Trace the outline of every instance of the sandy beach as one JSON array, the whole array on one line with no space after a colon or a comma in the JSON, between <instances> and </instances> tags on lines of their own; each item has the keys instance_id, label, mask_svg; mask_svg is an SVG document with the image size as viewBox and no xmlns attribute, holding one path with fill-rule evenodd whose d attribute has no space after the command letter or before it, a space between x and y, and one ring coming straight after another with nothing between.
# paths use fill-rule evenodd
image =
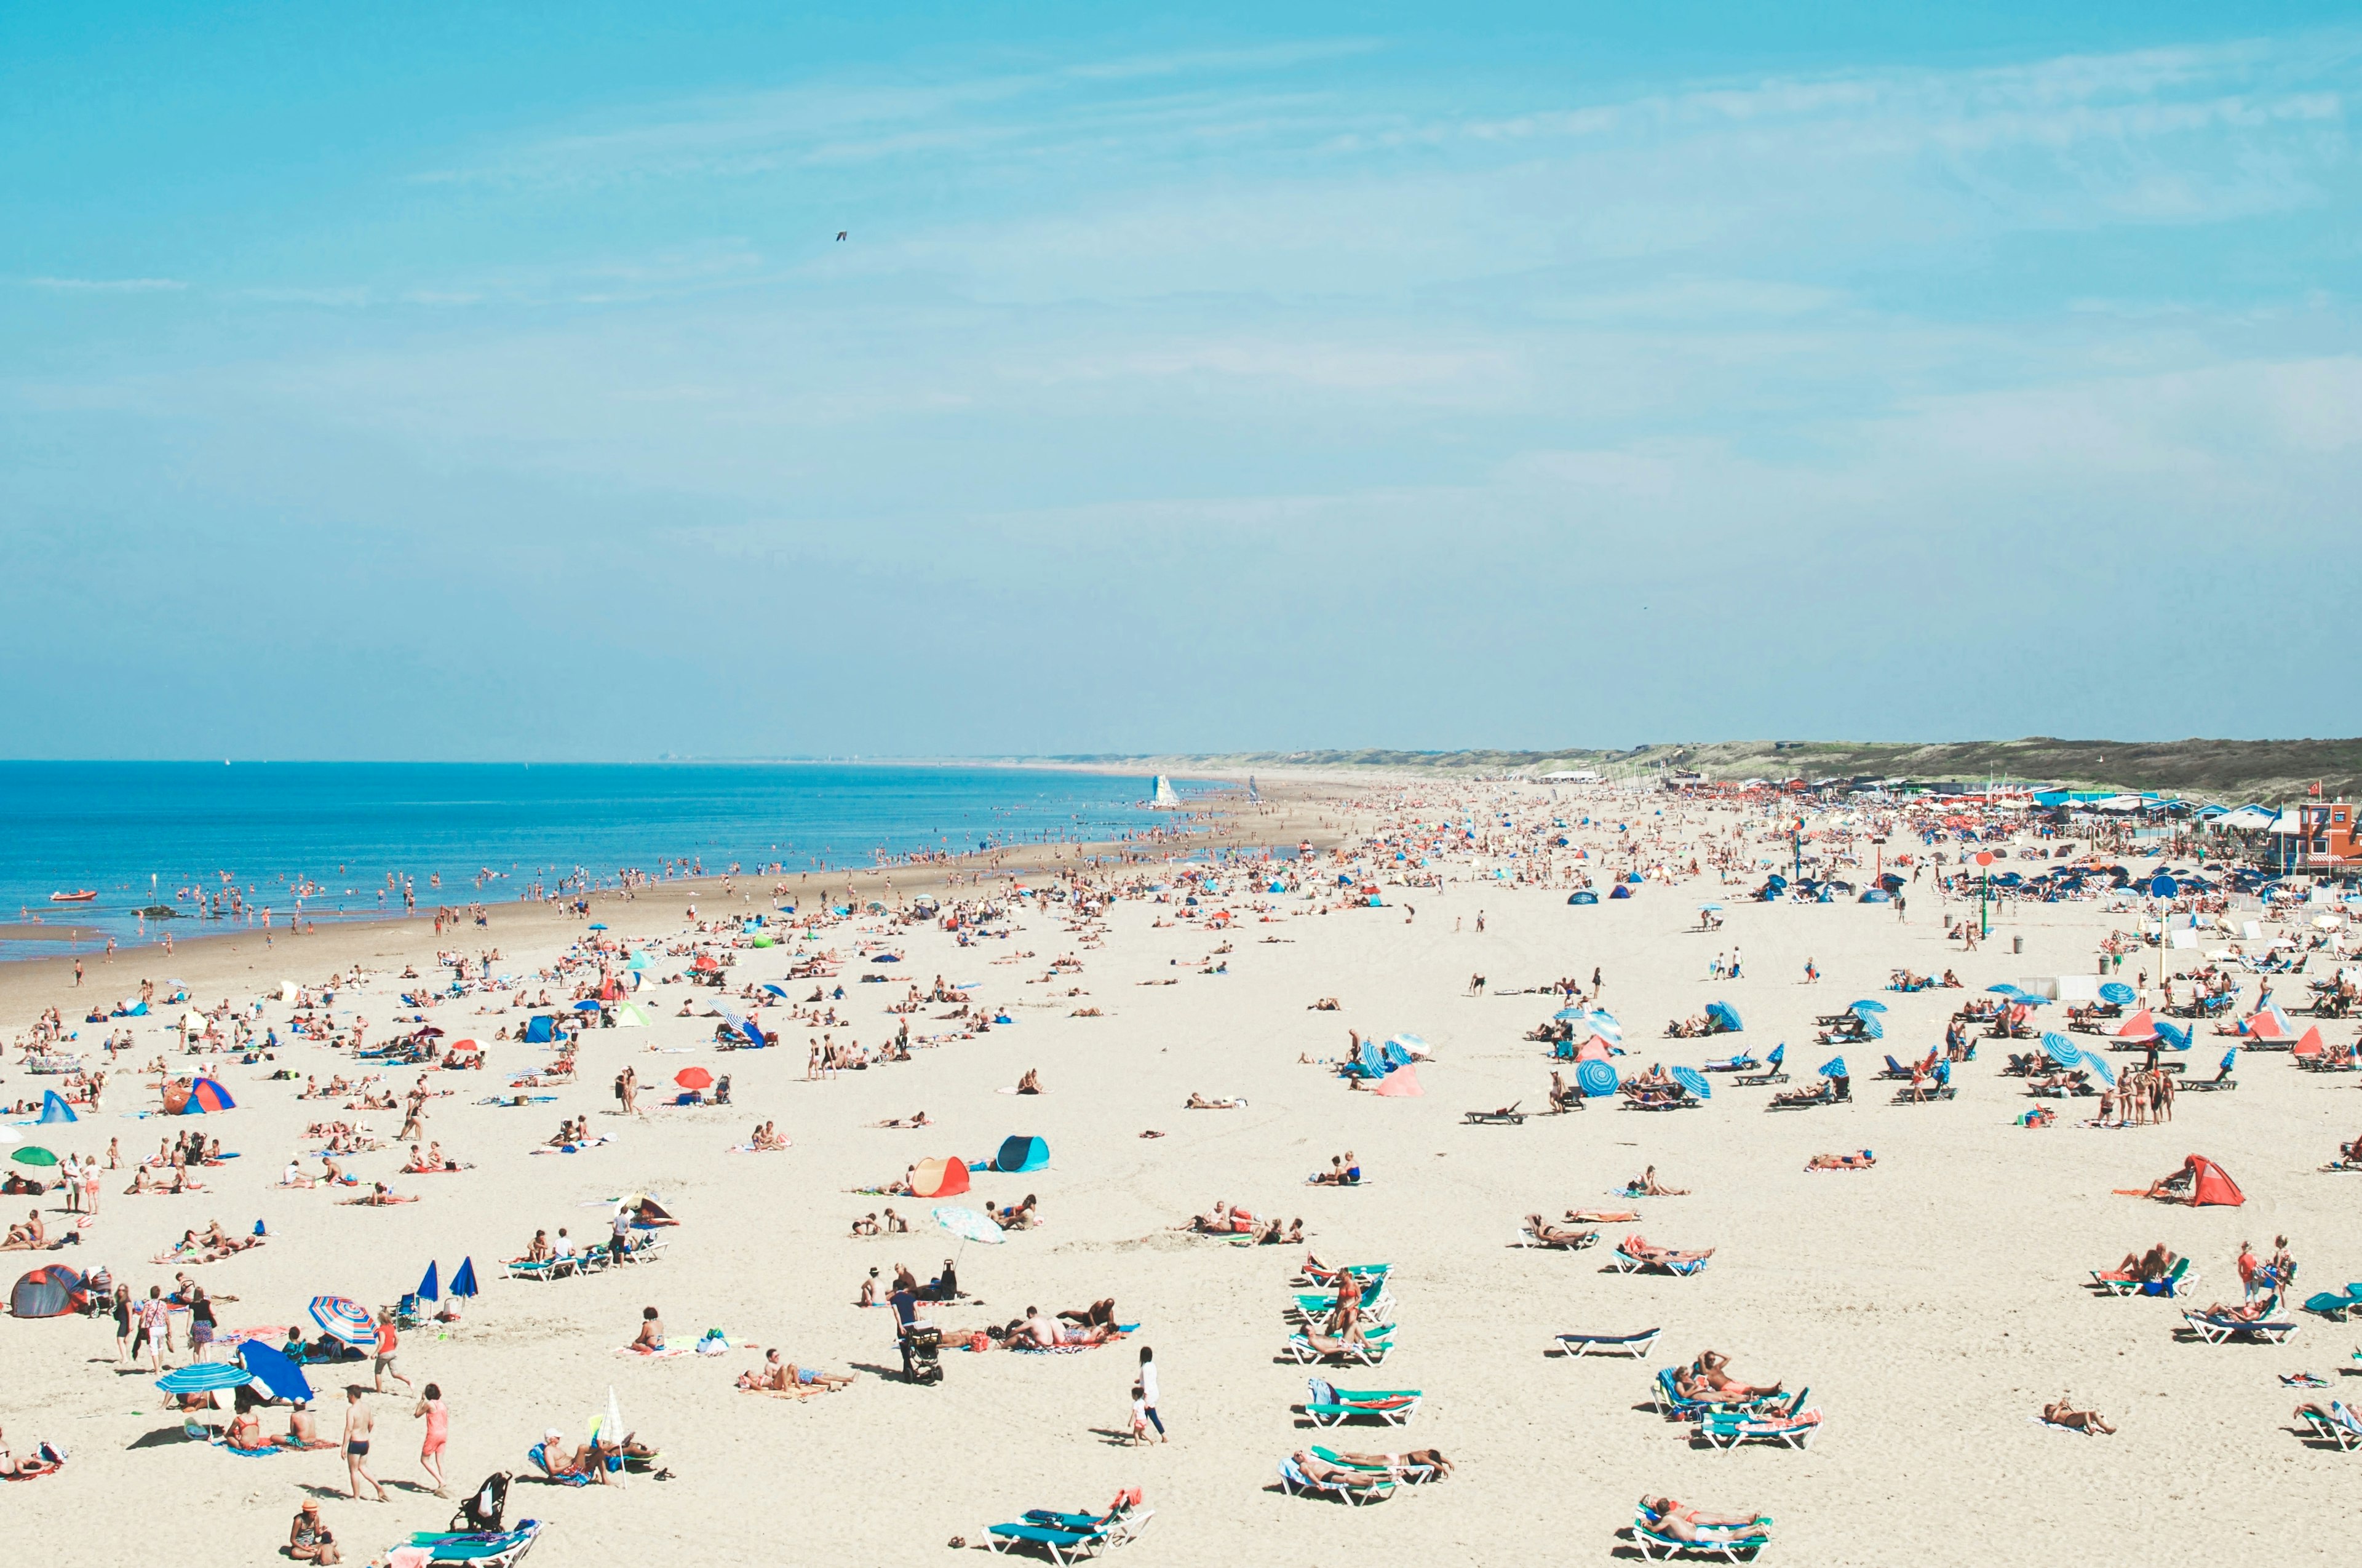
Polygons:
<instances>
[{"instance_id":1,"label":"sandy beach","mask_svg":"<svg viewBox=\"0 0 2362 1568\"><path fill-rule=\"evenodd\" d=\"M301 1324L315 1294L381 1305L470 1257L484 1286L458 1326L406 1332L400 1371L445 1392L454 1492L499 1469L522 1473L508 1514L545 1521L531 1561L961 1562L1028 1507L1091 1509L1136 1486L1154 1518L1117 1556L1138 1568L1256 1561L1302 1565L1617 1560L1642 1495L1774 1517L1776 1560L1848 1564L2216 1560L2237 1551L2326 1561L2351 1497L2353 1457L2301 1440L2290 1410L2353 1389L2355 1331L2311 1316L2284 1345L2207 1344L2178 1335L2183 1308L2241 1298L2234 1256L2285 1234L2303 1270L2297 1297L2355 1275L2351 1177L2319 1171L2359 1131L2352 1075L2298 1071L2287 1054L2242 1053L2237 1093L2182 1094L2167 1126L2090 1127L2091 1100L2035 1101L2001 1068L2021 1042L1981 1039L1949 1100L1898 1104L1879 1057L1922 1057L1988 985L2093 973L2101 940L2138 922L2103 899L2006 905L1976 951L1945 936L1964 908L1923 882L1892 903L1750 901L1775 857L1760 812L1538 786L1378 783L1354 799L1304 782L1286 812L1228 823L1230 844L1322 840L1302 865L1227 874L1192 907L1175 869L1045 851L978 884L895 871L892 899L997 900L976 935L867 915L814 920L811 884L781 947L730 947L729 991L784 977L792 953L835 952L832 1027L764 1008L777 1049L716 1051L711 990L667 979L634 993L650 1025L585 1032L577 1080L523 1108L488 1104L550 1052L498 1040L602 967L556 968L589 934L554 908L495 906L489 932L405 922L183 944L172 968L204 1008L362 965L332 1015L381 1041L414 1016L487 1043L483 1071L429 1071L425 1133L469 1170L401 1177L400 1113L296 1099L302 1078L367 1071L327 1045L287 1041L287 1005L262 1004L282 1043L267 1063L196 1057L239 1101L204 1126L242 1157L202 1172L203 1194L124 1196L129 1164L182 1128L140 1084L167 1032L148 1019L81 1122L15 1130L65 1154L124 1149L81 1244L38 1257L169 1288L176 1265L152 1262L190 1227L268 1228L267 1244L186 1272L219 1297L224 1327ZM6 1320L0 1423L19 1457L46 1439L71 1455L59 1474L7 1487L13 1519L75 1561L270 1562L310 1496L356 1564L452 1513L424 1487L410 1392L368 1396L389 1503L350 1500L334 1452L241 1458L186 1438L144 1367L118 1367L106 1320ZM1594 1099L1580 1112L1475 1126L1470 1110L1547 1110L1553 982L1595 972L1624 1033L1620 1072L1785 1046L1793 1089L1840 1049L1854 1064L1850 1103L1783 1114L1718 1074L1706 1104L1655 1114ZM1304 1246L1242 1247L1175 1229L1220 1200L1303 1221L1310 1251L1331 1264L1389 1263L1396 1344L1381 1368L1309 1368L1278 1359ZM1741 1379L1808 1390L1823 1428L1809 1450L1714 1450L1650 1408L1653 1375L1712 1347ZM1012 1133L1047 1141L1045 1170L978 1176L963 1207L1040 1198L1040 1225L960 1251L919 1198L866 1194L924 1157L985 1157ZM549 1283L503 1277L537 1229L603 1239L613 1198L641 1190L679 1218L660 1261ZM1453 1473L1360 1509L1281 1493L1277 1462L1309 1446L1442 1450ZM527 1484L526 1449L551 1428L579 1443L612 1390L625 1427L659 1451L670 1478L583 1489ZM609 949L659 950L655 975L688 967L687 915L767 909L767 879L741 878L734 905L712 884L593 900ZM946 1336L938 1386L902 1383L890 1311L854 1304L870 1269L930 1275L956 1253L965 1299L931 1309ZM311 1121L367 1120L388 1144L343 1165L420 1201L380 1209L275 1184ZM954 1334L1112 1297L1128 1339L1058 1356L955 1349ZM73 989L58 959L0 971L0 1031L17 1039L45 1004L74 1010L169 971L148 953ZM1515 1246L1521 1217L1601 1206L1648 1165L1689 1196L1655 1198L1579 1253ZM1408 1427L1314 1430L1297 1411L1311 1376L1425 1394ZM1352 1032L1425 1040L1418 1098L1355 1092L1337 1075ZM2162 1240L2200 1272L2182 1300L2097 1296L2086 1274ZM2236 1177L2246 1206L2196 1209L2124 1197L2196 1151ZM771 1348L853 1384L801 1401L740 1394L731 1381ZM402 1007L402 990L451 979L435 957L497 946L513 986ZM811 1080L808 1040L879 1045L908 1018L913 1058ZM1614 1272L1608 1254L1625 1233L1714 1255L1694 1278ZM1639 831L1661 834L1632 898L1568 903ZM1817 1046L1815 1021L1864 997L1886 1004L1882 1044ZM946 1004L885 1011L938 977L1012 1021L967 1039ZM1167 1444L1127 1441L1139 1347L1154 1348ZM657 1360L619 1354L652 1305L678 1346L721 1330L727 1353ZM1493 825L1442 850L1361 842L1401 817ZM1554 1334L1664 1331L1643 1360L1558 1356ZM666 1105L674 1075L691 1066L731 1077L728 1108ZM2091 1438L2033 1419L2063 1392L2120 1430ZM1744 1015L1737 1036L1660 1038L1716 999ZM355 1364L312 1369L326 1434L336 1426ZM1119 893L1095 921L1039 895L1063 884ZM573 1116L613 1141L574 1154L535 1152ZM852 1236L850 1221L890 1205L917 1219L909 1235ZM1349 1149L1367 1176L1353 1188L1305 1184ZM1899 968L1959 976L1962 989L1886 990ZM1869 1149L1874 1169L1808 1173L1813 1155ZM1743 864L1688 873L1710 828ZM733 1153L765 1121L792 1141L784 1153ZM2211 1076L2221 1047L2202 1022L2187 1077ZM632 1066L643 1116L619 1115L612 1081ZM0 1098L44 1087L11 1060ZM54 1233L73 1223L53 1194L35 1201ZM1184 1110L1191 1094L1243 1099L1239 1110ZM1740 978L1713 978L1714 960L1743 948ZM2015 1124L2037 1102L2058 1108L2055 1127ZM2121 968L2158 976L2154 947ZM423 1075L385 1069L397 1097Z\"/></svg>"}]
</instances>

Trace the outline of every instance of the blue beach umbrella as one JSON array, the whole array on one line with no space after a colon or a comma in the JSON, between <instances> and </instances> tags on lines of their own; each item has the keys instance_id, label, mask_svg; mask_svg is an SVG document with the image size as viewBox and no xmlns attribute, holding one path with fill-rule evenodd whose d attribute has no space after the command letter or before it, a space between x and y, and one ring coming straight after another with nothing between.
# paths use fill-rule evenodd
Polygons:
<instances>
[{"instance_id":1,"label":"blue beach umbrella","mask_svg":"<svg viewBox=\"0 0 2362 1568\"><path fill-rule=\"evenodd\" d=\"M2187 1027L2164 1020L2158 1020L2155 1025L2158 1036L2170 1048L2179 1051L2191 1050L2192 1042L2191 1032Z\"/></svg>"},{"instance_id":2,"label":"blue beach umbrella","mask_svg":"<svg viewBox=\"0 0 2362 1568\"><path fill-rule=\"evenodd\" d=\"M1584 1019L1588 1015L1585 1009L1569 1007L1561 1010L1553 1015L1553 1021L1568 1021Z\"/></svg>"},{"instance_id":3,"label":"blue beach umbrella","mask_svg":"<svg viewBox=\"0 0 2362 1568\"><path fill-rule=\"evenodd\" d=\"M2061 1067L2073 1067L2083 1060L2084 1055L2079 1047L2063 1034L2052 1031L2042 1035L2041 1043L2044 1053Z\"/></svg>"},{"instance_id":4,"label":"blue beach umbrella","mask_svg":"<svg viewBox=\"0 0 2362 1568\"><path fill-rule=\"evenodd\" d=\"M478 1287L471 1257L464 1257L462 1264L451 1280L450 1294L456 1297L472 1297L478 1294Z\"/></svg>"},{"instance_id":5,"label":"blue beach umbrella","mask_svg":"<svg viewBox=\"0 0 2362 1568\"><path fill-rule=\"evenodd\" d=\"M2112 981L2099 987L2099 995L2103 1000L2116 1006L2129 1005L2136 999L2136 994L2132 987L2119 981Z\"/></svg>"},{"instance_id":6,"label":"blue beach umbrella","mask_svg":"<svg viewBox=\"0 0 2362 1568\"><path fill-rule=\"evenodd\" d=\"M2014 998L2022 994L2014 983L1998 983L1985 988L1989 993Z\"/></svg>"},{"instance_id":7,"label":"blue beach umbrella","mask_svg":"<svg viewBox=\"0 0 2362 1568\"><path fill-rule=\"evenodd\" d=\"M309 1400L315 1397L315 1391L297 1364L274 1346L259 1341L249 1340L239 1343L237 1353L248 1372L266 1387L274 1397L290 1400Z\"/></svg>"},{"instance_id":8,"label":"blue beach umbrella","mask_svg":"<svg viewBox=\"0 0 2362 1568\"><path fill-rule=\"evenodd\" d=\"M587 929L592 932L602 932L610 928L604 922L594 922L589 925Z\"/></svg>"},{"instance_id":9,"label":"blue beach umbrella","mask_svg":"<svg viewBox=\"0 0 2362 1568\"><path fill-rule=\"evenodd\" d=\"M1873 1015L1862 1018L1863 1033L1869 1038L1874 1040L1882 1040L1884 1030L1882 1020Z\"/></svg>"},{"instance_id":10,"label":"blue beach umbrella","mask_svg":"<svg viewBox=\"0 0 2362 1568\"><path fill-rule=\"evenodd\" d=\"M414 1294L423 1300L436 1301L440 1299L440 1286L436 1262L431 1260Z\"/></svg>"},{"instance_id":11,"label":"blue beach umbrella","mask_svg":"<svg viewBox=\"0 0 2362 1568\"><path fill-rule=\"evenodd\" d=\"M1727 1002L1718 1000L1708 1004L1705 1010L1707 1016L1719 1021L1727 1032L1741 1032L1743 1026L1739 1016L1736 1010Z\"/></svg>"},{"instance_id":12,"label":"blue beach umbrella","mask_svg":"<svg viewBox=\"0 0 2362 1568\"><path fill-rule=\"evenodd\" d=\"M2114 1088L2115 1079L2113 1070L2098 1053L2081 1053L2080 1065L2109 1088Z\"/></svg>"},{"instance_id":13,"label":"blue beach umbrella","mask_svg":"<svg viewBox=\"0 0 2362 1568\"><path fill-rule=\"evenodd\" d=\"M933 1217L940 1227L965 1241L972 1241L986 1244L999 1244L1005 1241L1005 1230L988 1216L971 1209L954 1207L944 1207L933 1209Z\"/></svg>"},{"instance_id":14,"label":"blue beach umbrella","mask_svg":"<svg viewBox=\"0 0 2362 1568\"><path fill-rule=\"evenodd\" d=\"M1618 1083L1617 1072L1611 1064L1604 1060L1594 1059L1580 1064L1576 1070L1577 1084L1586 1097L1598 1098L1613 1095Z\"/></svg>"},{"instance_id":15,"label":"blue beach umbrella","mask_svg":"<svg viewBox=\"0 0 2362 1568\"><path fill-rule=\"evenodd\" d=\"M1674 1080L1700 1099L1710 1099L1712 1093L1711 1082L1699 1070L1684 1066L1675 1066L1670 1071Z\"/></svg>"},{"instance_id":16,"label":"blue beach umbrella","mask_svg":"<svg viewBox=\"0 0 2362 1568\"><path fill-rule=\"evenodd\" d=\"M1860 1014L1871 1013L1882 1013L1888 1010L1886 1004L1873 999L1862 999L1849 1004L1848 1010Z\"/></svg>"},{"instance_id":17,"label":"blue beach umbrella","mask_svg":"<svg viewBox=\"0 0 2362 1568\"><path fill-rule=\"evenodd\" d=\"M1834 1078L1850 1077L1845 1059L1840 1055L1821 1066L1817 1070L1820 1077Z\"/></svg>"}]
</instances>

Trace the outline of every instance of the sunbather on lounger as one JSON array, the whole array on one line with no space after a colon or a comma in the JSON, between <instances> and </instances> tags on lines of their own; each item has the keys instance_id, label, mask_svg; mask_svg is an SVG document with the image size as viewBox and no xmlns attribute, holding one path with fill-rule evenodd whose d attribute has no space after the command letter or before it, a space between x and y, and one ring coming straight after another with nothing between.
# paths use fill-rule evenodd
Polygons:
<instances>
[{"instance_id":1,"label":"sunbather on lounger","mask_svg":"<svg viewBox=\"0 0 2362 1568\"><path fill-rule=\"evenodd\" d=\"M1321 1355L1345 1354L1370 1349L1366 1341L1357 1340L1351 1342L1306 1329L1299 1336L1313 1351Z\"/></svg>"},{"instance_id":2,"label":"sunbather on lounger","mask_svg":"<svg viewBox=\"0 0 2362 1568\"><path fill-rule=\"evenodd\" d=\"M1742 1383L1727 1375L1727 1355L1709 1349L1701 1353L1688 1371L1695 1383L1711 1391L1711 1397L1721 1400L1743 1400L1782 1393L1780 1384L1759 1386Z\"/></svg>"},{"instance_id":3,"label":"sunbather on lounger","mask_svg":"<svg viewBox=\"0 0 2362 1568\"><path fill-rule=\"evenodd\" d=\"M2180 1259L2160 1241L2145 1253L2127 1253L2125 1258L2107 1277L2136 1282L2164 1279Z\"/></svg>"},{"instance_id":4,"label":"sunbather on lounger","mask_svg":"<svg viewBox=\"0 0 2362 1568\"><path fill-rule=\"evenodd\" d=\"M1451 1474L1451 1463L1436 1449L1418 1449L1396 1454L1386 1454L1339 1452L1336 1458L1352 1465L1383 1469L1396 1474L1407 1469L1425 1469L1430 1471L1434 1478L1441 1478Z\"/></svg>"},{"instance_id":5,"label":"sunbather on lounger","mask_svg":"<svg viewBox=\"0 0 2362 1568\"><path fill-rule=\"evenodd\" d=\"M2192 1315L2227 1321L2252 1323L2267 1321L2278 1312L2280 1303L2278 1294L2268 1292L2235 1306L2217 1302Z\"/></svg>"},{"instance_id":6,"label":"sunbather on lounger","mask_svg":"<svg viewBox=\"0 0 2362 1568\"><path fill-rule=\"evenodd\" d=\"M1816 1154L1805 1168L1809 1171L1869 1169L1875 1165L1875 1159L1871 1151L1866 1149L1852 1154Z\"/></svg>"},{"instance_id":7,"label":"sunbather on lounger","mask_svg":"<svg viewBox=\"0 0 2362 1568\"><path fill-rule=\"evenodd\" d=\"M1816 1079L1810 1088L1775 1093L1771 1103L1776 1106L1800 1106L1833 1102L1835 1095L1832 1080L1822 1078Z\"/></svg>"},{"instance_id":8,"label":"sunbather on lounger","mask_svg":"<svg viewBox=\"0 0 2362 1568\"><path fill-rule=\"evenodd\" d=\"M1551 1224L1538 1214L1529 1214L1526 1219L1526 1229L1536 1241L1547 1246L1572 1247L1584 1245L1589 1240L1596 1237L1596 1231Z\"/></svg>"},{"instance_id":9,"label":"sunbather on lounger","mask_svg":"<svg viewBox=\"0 0 2362 1568\"><path fill-rule=\"evenodd\" d=\"M1701 1540L1703 1532L1726 1533L1732 1530L1749 1530L1770 1522L1767 1517L1759 1513L1745 1515L1710 1513L1696 1507L1687 1507L1670 1497L1659 1497L1644 1502L1644 1507L1654 1518L1654 1529L1660 1534L1692 1544Z\"/></svg>"},{"instance_id":10,"label":"sunbather on lounger","mask_svg":"<svg viewBox=\"0 0 2362 1568\"><path fill-rule=\"evenodd\" d=\"M2109 1424L2095 1411L2075 1409L2063 1394L2058 1399L2044 1407L2041 1419L2048 1424L2088 1432L2112 1436L2117 1430Z\"/></svg>"},{"instance_id":11,"label":"sunbather on lounger","mask_svg":"<svg viewBox=\"0 0 2362 1568\"><path fill-rule=\"evenodd\" d=\"M1391 1485L1391 1476L1385 1474L1350 1469L1328 1463L1300 1451L1291 1456L1293 1463L1307 1478L1319 1485L1358 1489Z\"/></svg>"},{"instance_id":12,"label":"sunbather on lounger","mask_svg":"<svg viewBox=\"0 0 2362 1568\"><path fill-rule=\"evenodd\" d=\"M1640 1261L1661 1264L1697 1262L1711 1258L1715 1250L1691 1251L1658 1247L1635 1233L1627 1237L1620 1244L1620 1249L1628 1256Z\"/></svg>"}]
</instances>

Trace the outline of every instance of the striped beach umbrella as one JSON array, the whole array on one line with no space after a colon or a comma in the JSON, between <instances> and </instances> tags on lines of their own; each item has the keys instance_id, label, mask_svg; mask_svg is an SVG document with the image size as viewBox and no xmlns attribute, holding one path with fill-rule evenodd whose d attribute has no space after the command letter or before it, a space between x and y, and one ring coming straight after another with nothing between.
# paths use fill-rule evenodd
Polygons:
<instances>
[{"instance_id":1,"label":"striped beach umbrella","mask_svg":"<svg viewBox=\"0 0 2362 1568\"><path fill-rule=\"evenodd\" d=\"M325 1332L348 1343L361 1347L374 1345L376 1338L373 1320L368 1309L350 1298L335 1296L319 1296L309 1303L309 1312L313 1320Z\"/></svg>"},{"instance_id":2,"label":"striped beach umbrella","mask_svg":"<svg viewBox=\"0 0 2362 1568\"><path fill-rule=\"evenodd\" d=\"M1612 1095L1617 1088L1618 1078L1615 1067L1606 1060L1594 1059L1581 1063L1576 1071L1577 1083L1586 1097L1598 1098Z\"/></svg>"},{"instance_id":3,"label":"striped beach umbrella","mask_svg":"<svg viewBox=\"0 0 2362 1568\"><path fill-rule=\"evenodd\" d=\"M1712 1093L1711 1083L1701 1071L1685 1066L1676 1066L1670 1069L1670 1075L1687 1090L1700 1099L1710 1099Z\"/></svg>"}]
</instances>

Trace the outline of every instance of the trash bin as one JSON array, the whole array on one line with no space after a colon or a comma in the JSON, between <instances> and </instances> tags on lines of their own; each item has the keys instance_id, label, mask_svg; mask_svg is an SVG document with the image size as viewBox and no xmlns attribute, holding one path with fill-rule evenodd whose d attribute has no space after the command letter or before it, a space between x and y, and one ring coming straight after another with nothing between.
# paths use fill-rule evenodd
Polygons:
<instances>
[{"instance_id":1,"label":"trash bin","mask_svg":"<svg viewBox=\"0 0 2362 1568\"><path fill-rule=\"evenodd\" d=\"M2023 937L2019 934L2013 934L2012 939L2012 954L2023 954Z\"/></svg>"}]
</instances>

